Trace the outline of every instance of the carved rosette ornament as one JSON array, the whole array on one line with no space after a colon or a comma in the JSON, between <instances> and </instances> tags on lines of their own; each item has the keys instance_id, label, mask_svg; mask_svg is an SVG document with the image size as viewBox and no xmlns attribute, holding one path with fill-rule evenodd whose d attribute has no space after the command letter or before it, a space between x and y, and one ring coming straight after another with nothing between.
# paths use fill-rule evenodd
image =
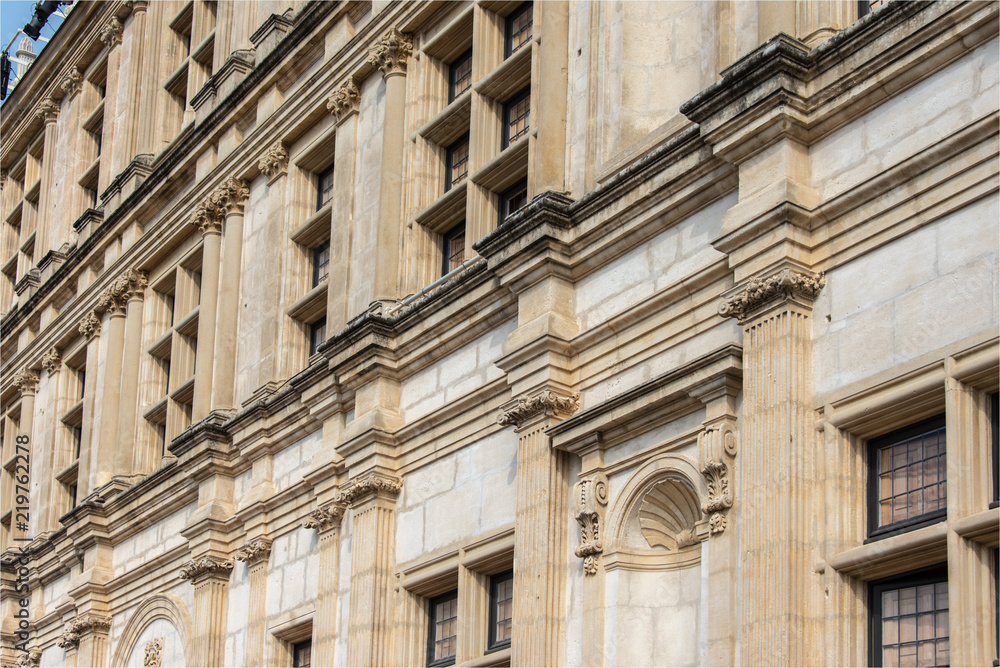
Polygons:
<instances>
[{"instance_id":1,"label":"carved rosette ornament","mask_svg":"<svg viewBox=\"0 0 1000 668\"><path fill-rule=\"evenodd\" d=\"M60 85L68 98L72 98L81 89L82 74L79 68L74 66L65 76Z\"/></svg>"},{"instance_id":2,"label":"carved rosette ornament","mask_svg":"<svg viewBox=\"0 0 1000 668\"><path fill-rule=\"evenodd\" d=\"M722 533L726 526L725 512L733 506L733 500L729 489L728 468L724 463L711 459L702 470L708 482L709 497L701 509L710 516L709 526L712 534Z\"/></svg>"},{"instance_id":3,"label":"carved rosette ornament","mask_svg":"<svg viewBox=\"0 0 1000 668\"><path fill-rule=\"evenodd\" d=\"M143 664L144 668L162 668L162 653L164 642L164 638L155 638L145 643Z\"/></svg>"},{"instance_id":4,"label":"carved rosette ornament","mask_svg":"<svg viewBox=\"0 0 1000 668\"><path fill-rule=\"evenodd\" d=\"M598 564L600 555L603 551L603 540L601 534L601 509L608 503L608 479L603 473L599 473L589 479L580 481L575 485L576 511L576 519L581 527L581 543L575 550L576 556L583 559L583 568L586 575L595 575L598 571Z\"/></svg>"},{"instance_id":5,"label":"carved rosette ornament","mask_svg":"<svg viewBox=\"0 0 1000 668\"><path fill-rule=\"evenodd\" d=\"M59 349L55 347L51 347L42 357L41 362L43 368L47 371L50 376L56 372L61 368L61 353Z\"/></svg>"},{"instance_id":6,"label":"carved rosette ornament","mask_svg":"<svg viewBox=\"0 0 1000 668\"><path fill-rule=\"evenodd\" d=\"M533 397L517 399L517 403L498 416L497 423L503 426L513 425L519 427L524 421L541 414L562 419L571 415L579 408L579 394L575 393L568 396L562 396L547 390Z\"/></svg>"},{"instance_id":7,"label":"carved rosette ornament","mask_svg":"<svg viewBox=\"0 0 1000 668\"><path fill-rule=\"evenodd\" d=\"M266 177L269 183L273 182L278 177L287 173L288 155L287 150L283 142L279 141L268 149L258 163L258 168Z\"/></svg>"},{"instance_id":8,"label":"carved rosette ornament","mask_svg":"<svg viewBox=\"0 0 1000 668\"><path fill-rule=\"evenodd\" d=\"M39 108L36 112L36 117L46 123L51 123L56 121L60 107L58 103L51 98L47 98L39 104Z\"/></svg>"},{"instance_id":9,"label":"carved rosette ornament","mask_svg":"<svg viewBox=\"0 0 1000 668\"><path fill-rule=\"evenodd\" d=\"M102 28L99 34L100 40L110 49L122 42L123 25L116 17L112 17L108 23Z\"/></svg>"},{"instance_id":10,"label":"carved rosette ornament","mask_svg":"<svg viewBox=\"0 0 1000 668\"><path fill-rule=\"evenodd\" d=\"M377 473L370 473L364 476L348 482L335 496L334 500L336 504L350 507L354 507L372 498L377 497L395 499L401 491L402 481L395 477Z\"/></svg>"},{"instance_id":11,"label":"carved rosette ornament","mask_svg":"<svg viewBox=\"0 0 1000 668\"><path fill-rule=\"evenodd\" d=\"M231 560L225 560L208 557L203 558L186 562L182 566L180 572L180 578L183 580L194 581L205 576L227 576L232 570L235 563Z\"/></svg>"},{"instance_id":12,"label":"carved rosette ornament","mask_svg":"<svg viewBox=\"0 0 1000 668\"><path fill-rule=\"evenodd\" d=\"M36 372L29 368L24 368L14 376L13 383L22 395L32 395L36 392L39 379Z\"/></svg>"},{"instance_id":13,"label":"carved rosette ornament","mask_svg":"<svg viewBox=\"0 0 1000 668\"><path fill-rule=\"evenodd\" d=\"M339 525L344 514L345 510L345 506L336 504L330 504L311 512L303 522L302 526L306 529L313 529L322 532Z\"/></svg>"},{"instance_id":14,"label":"carved rosette ornament","mask_svg":"<svg viewBox=\"0 0 1000 668\"><path fill-rule=\"evenodd\" d=\"M99 335L101 331L101 323L93 311L91 311L83 318L79 326L79 332L83 335L85 339L89 340L95 336Z\"/></svg>"},{"instance_id":15,"label":"carved rosette ornament","mask_svg":"<svg viewBox=\"0 0 1000 668\"><path fill-rule=\"evenodd\" d=\"M755 277L750 279L745 288L720 305L719 314L725 317L735 317L742 323L752 314L762 307L782 299L799 298L811 302L825 285L825 277L823 273L812 275L791 270L787 268L767 277Z\"/></svg>"},{"instance_id":16,"label":"carved rosette ornament","mask_svg":"<svg viewBox=\"0 0 1000 668\"><path fill-rule=\"evenodd\" d=\"M251 566L267 560L271 552L272 540L266 537L261 536L253 539L237 550L233 557L238 561L244 562Z\"/></svg>"},{"instance_id":17,"label":"carved rosette ornament","mask_svg":"<svg viewBox=\"0 0 1000 668\"><path fill-rule=\"evenodd\" d=\"M409 35L395 28L391 28L377 40L374 48L370 50L368 61L371 65L380 70L385 78L396 75L406 74L407 60L412 51L412 41Z\"/></svg>"},{"instance_id":18,"label":"carved rosette ornament","mask_svg":"<svg viewBox=\"0 0 1000 668\"><path fill-rule=\"evenodd\" d=\"M335 90L328 100L327 104L327 108L335 118L337 123L341 122L351 114L359 111L360 97L360 91L357 85L353 79L350 78Z\"/></svg>"}]
</instances>

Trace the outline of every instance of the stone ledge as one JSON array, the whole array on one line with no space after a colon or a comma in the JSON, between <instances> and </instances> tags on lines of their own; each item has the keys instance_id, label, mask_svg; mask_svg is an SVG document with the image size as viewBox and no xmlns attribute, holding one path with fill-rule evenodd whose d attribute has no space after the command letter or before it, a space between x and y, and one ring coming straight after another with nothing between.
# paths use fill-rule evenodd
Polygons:
<instances>
[{"instance_id":1,"label":"stone ledge","mask_svg":"<svg viewBox=\"0 0 1000 668\"><path fill-rule=\"evenodd\" d=\"M948 524L943 520L936 524L849 549L834 556L827 561L831 567L841 573L868 581L901 573L917 568L936 564L947 560L947 540Z\"/></svg>"}]
</instances>

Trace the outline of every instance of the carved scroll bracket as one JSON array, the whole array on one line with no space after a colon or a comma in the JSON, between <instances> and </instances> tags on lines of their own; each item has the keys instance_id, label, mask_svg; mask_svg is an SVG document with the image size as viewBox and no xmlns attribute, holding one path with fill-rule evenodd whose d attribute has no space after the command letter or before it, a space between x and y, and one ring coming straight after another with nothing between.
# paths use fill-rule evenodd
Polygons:
<instances>
[{"instance_id":1,"label":"carved scroll bracket","mask_svg":"<svg viewBox=\"0 0 1000 668\"><path fill-rule=\"evenodd\" d=\"M711 460L701 469L708 482L708 498L702 507L703 511L710 516L709 523L711 534L720 534L726 529L726 514L733 504L733 499L730 491L727 465L721 461Z\"/></svg>"},{"instance_id":2,"label":"carved scroll bracket","mask_svg":"<svg viewBox=\"0 0 1000 668\"><path fill-rule=\"evenodd\" d=\"M576 556L583 559L583 570L588 575L595 575L598 570L599 559L604 547L601 529L603 510L608 501L608 478L602 473L598 473L590 478L578 482L575 487L576 519L581 528L581 543L575 550Z\"/></svg>"}]
</instances>

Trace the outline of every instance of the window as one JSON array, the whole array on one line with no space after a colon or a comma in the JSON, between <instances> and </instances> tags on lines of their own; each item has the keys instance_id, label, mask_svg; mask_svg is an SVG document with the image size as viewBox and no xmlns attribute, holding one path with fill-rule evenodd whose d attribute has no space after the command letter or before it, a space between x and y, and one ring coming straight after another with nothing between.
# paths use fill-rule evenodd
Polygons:
<instances>
[{"instance_id":1,"label":"window","mask_svg":"<svg viewBox=\"0 0 1000 668\"><path fill-rule=\"evenodd\" d=\"M293 668L309 668L311 665L311 640L307 640L294 644L292 651L293 659Z\"/></svg>"},{"instance_id":2,"label":"window","mask_svg":"<svg viewBox=\"0 0 1000 668\"><path fill-rule=\"evenodd\" d=\"M527 194L527 179L522 180L500 195L499 218L499 223L502 224L507 218L525 205L528 201Z\"/></svg>"},{"instance_id":3,"label":"window","mask_svg":"<svg viewBox=\"0 0 1000 668\"><path fill-rule=\"evenodd\" d=\"M990 396L991 414L992 456L993 500L990 507L995 507L1000 499L1000 394L994 394Z\"/></svg>"},{"instance_id":4,"label":"window","mask_svg":"<svg viewBox=\"0 0 1000 668\"><path fill-rule=\"evenodd\" d=\"M430 616L428 636L428 647L427 666L445 666L454 664L457 650L457 605L458 601L457 590L450 592L434 598L430 600Z\"/></svg>"},{"instance_id":5,"label":"window","mask_svg":"<svg viewBox=\"0 0 1000 668\"><path fill-rule=\"evenodd\" d=\"M310 337L309 356L316 354L320 345L326 340L326 318L322 317L309 326L310 332Z\"/></svg>"},{"instance_id":6,"label":"window","mask_svg":"<svg viewBox=\"0 0 1000 668\"><path fill-rule=\"evenodd\" d=\"M328 239L318 246L313 251L313 263L312 286L315 287L327 280L329 274L330 252L330 243Z\"/></svg>"},{"instance_id":7,"label":"window","mask_svg":"<svg viewBox=\"0 0 1000 668\"><path fill-rule=\"evenodd\" d=\"M526 2L519 7L507 17L505 28L505 58L520 50L532 38L532 3Z\"/></svg>"},{"instance_id":8,"label":"window","mask_svg":"<svg viewBox=\"0 0 1000 668\"><path fill-rule=\"evenodd\" d=\"M446 176L445 191L449 190L460 183L467 177L469 160L469 136L466 134L448 147L446 161Z\"/></svg>"},{"instance_id":9,"label":"window","mask_svg":"<svg viewBox=\"0 0 1000 668\"><path fill-rule=\"evenodd\" d=\"M892 535L937 521L946 513L945 423L943 415L869 441L869 533L872 537Z\"/></svg>"},{"instance_id":10,"label":"window","mask_svg":"<svg viewBox=\"0 0 1000 668\"><path fill-rule=\"evenodd\" d=\"M443 251L442 276L460 267L464 261L465 237L465 222L463 221L444 234L443 243Z\"/></svg>"},{"instance_id":11,"label":"window","mask_svg":"<svg viewBox=\"0 0 1000 668\"><path fill-rule=\"evenodd\" d=\"M318 175L317 194L317 211L323 208L326 204L330 202L333 196L333 184L334 166L332 165Z\"/></svg>"},{"instance_id":12,"label":"window","mask_svg":"<svg viewBox=\"0 0 1000 668\"><path fill-rule=\"evenodd\" d=\"M449 102L454 101L458 97L471 88L472 78L472 50L469 49L453 61L449 67Z\"/></svg>"},{"instance_id":13,"label":"window","mask_svg":"<svg viewBox=\"0 0 1000 668\"><path fill-rule=\"evenodd\" d=\"M525 88L504 105L503 120L503 140L502 147L505 148L517 140L526 135L529 129L530 101L530 88Z\"/></svg>"},{"instance_id":14,"label":"window","mask_svg":"<svg viewBox=\"0 0 1000 668\"><path fill-rule=\"evenodd\" d=\"M511 643L513 607L513 570L491 576L490 583L490 611L488 644L487 651L490 652L509 647Z\"/></svg>"},{"instance_id":15,"label":"window","mask_svg":"<svg viewBox=\"0 0 1000 668\"><path fill-rule=\"evenodd\" d=\"M870 631L870 664L874 666L949 666L949 649L948 588L946 566L937 566L871 583L870 590L871 626Z\"/></svg>"}]
</instances>

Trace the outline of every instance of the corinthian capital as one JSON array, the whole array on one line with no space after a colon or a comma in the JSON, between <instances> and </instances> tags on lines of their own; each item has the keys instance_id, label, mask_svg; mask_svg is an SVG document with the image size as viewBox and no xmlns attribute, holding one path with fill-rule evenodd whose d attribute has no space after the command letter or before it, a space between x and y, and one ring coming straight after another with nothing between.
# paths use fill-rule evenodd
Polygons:
<instances>
[{"instance_id":1,"label":"corinthian capital","mask_svg":"<svg viewBox=\"0 0 1000 668\"><path fill-rule=\"evenodd\" d=\"M238 561L245 562L249 565L253 565L262 561L266 561L270 555L272 542L269 538L261 536L250 541L236 551L234 558Z\"/></svg>"},{"instance_id":2,"label":"corinthian capital","mask_svg":"<svg viewBox=\"0 0 1000 668\"><path fill-rule=\"evenodd\" d=\"M37 390L38 380L39 382L38 374L30 368L24 368L14 376L13 384L18 388L19 392L23 395L34 395Z\"/></svg>"},{"instance_id":3,"label":"corinthian capital","mask_svg":"<svg viewBox=\"0 0 1000 668\"><path fill-rule=\"evenodd\" d=\"M327 103L327 108L335 118L338 124L351 114L359 111L360 95L360 91L357 85L352 78L350 78L336 89L330 97Z\"/></svg>"},{"instance_id":4,"label":"corinthian capital","mask_svg":"<svg viewBox=\"0 0 1000 668\"><path fill-rule=\"evenodd\" d=\"M106 25L100 30L99 37L104 44L110 49L116 45L121 43L122 39L123 25L116 17L112 17Z\"/></svg>"},{"instance_id":5,"label":"corinthian capital","mask_svg":"<svg viewBox=\"0 0 1000 668\"><path fill-rule=\"evenodd\" d=\"M83 318L79 326L80 333L88 340L100 334L101 328L100 321L92 310Z\"/></svg>"},{"instance_id":6,"label":"corinthian capital","mask_svg":"<svg viewBox=\"0 0 1000 668\"><path fill-rule=\"evenodd\" d=\"M249 195L249 188L245 181L234 177L230 177L209 196L209 200L216 211L223 215L234 212L242 212L244 208L244 204Z\"/></svg>"},{"instance_id":7,"label":"corinthian capital","mask_svg":"<svg viewBox=\"0 0 1000 668\"><path fill-rule=\"evenodd\" d=\"M382 72L384 78L399 74L405 74L408 58L412 50L412 43L410 35L402 32L395 28L391 28L377 40L374 47L370 50L368 62Z\"/></svg>"},{"instance_id":8,"label":"corinthian capital","mask_svg":"<svg viewBox=\"0 0 1000 668\"><path fill-rule=\"evenodd\" d=\"M196 560L191 560L183 564L180 573L181 579L185 580L194 581L203 577L212 575L221 576L228 576L229 572L233 569L234 564L232 560L224 560L207 557Z\"/></svg>"},{"instance_id":9,"label":"corinthian capital","mask_svg":"<svg viewBox=\"0 0 1000 668\"><path fill-rule=\"evenodd\" d=\"M345 511L345 506L336 504L331 504L311 512L303 522L302 527L308 529L315 529L320 532L322 532L339 525Z\"/></svg>"},{"instance_id":10,"label":"corinthian capital","mask_svg":"<svg viewBox=\"0 0 1000 668\"><path fill-rule=\"evenodd\" d=\"M573 414L579 407L579 394L575 393L568 396L561 396L547 389L540 394L526 398L522 398L507 406L505 411L498 416L497 424L520 426L524 421L541 414L562 419Z\"/></svg>"},{"instance_id":11,"label":"corinthian capital","mask_svg":"<svg viewBox=\"0 0 1000 668\"><path fill-rule=\"evenodd\" d=\"M350 507L354 507L374 497L379 497L394 499L401 490L402 483L398 478L373 472L350 481L338 491L334 499L336 504Z\"/></svg>"},{"instance_id":12,"label":"corinthian capital","mask_svg":"<svg viewBox=\"0 0 1000 668\"><path fill-rule=\"evenodd\" d=\"M198 205L190 218L189 223L199 229L203 235L211 233L221 233L221 217L220 212L216 206L207 198L204 202Z\"/></svg>"},{"instance_id":13,"label":"corinthian capital","mask_svg":"<svg viewBox=\"0 0 1000 668\"><path fill-rule=\"evenodd\" d=\"M793 298L798 298L811 303L825 285L825 278L823 274L816 275L799 272L786 268L767 277L755 277L750 279L745 288L720 305L719 312L721 316L738 318L741 323L759 309L772 303Z\"/></svg>"},{"instance_id":14,"label":"corinthian capital","mask_svg":"<svg viewBox=\"0 0 1000 668\"><path fill-rule=\"evenodd\" d=\"M267 177L269 183L283 174L287 173L288 155L284 142L278 141L271 147L266 152L259 162L258 167L263 174Z\"/></svg>"},{"instance_id":15,"label":"corinthian capital","mask_svg":"<svg viewBox=\"0 0 1000 668\"><path fill-rule=\"evenodd\" d=\"M61 354L59 348L53 347L43 355L41 362L43 368L51 375L60 369L61 365Z\"/></svg>"},{"instance_id":16,"label":"corinthian capital","mask_svg":"<svg viewBox=\"0 0 1000 668\"><path fill-rule=\"evenodd\" d=\"M67 98L71 98L81 89L82 74L79 68L75 66L64 76L60 86L66 94Z\"/></svg>"},{"instance_id":17,"label":"corinthian capital","mask_svg":"<svg viewBox=\"0 0 1000 668\"><path fill-rule=\"evenodd\" d=\"M39 108L36 112L36 117L46 123L55 122L57 118L59 110L59 104L51 98L47 98L39 104Z\"/></svg>"}]
</instances>

